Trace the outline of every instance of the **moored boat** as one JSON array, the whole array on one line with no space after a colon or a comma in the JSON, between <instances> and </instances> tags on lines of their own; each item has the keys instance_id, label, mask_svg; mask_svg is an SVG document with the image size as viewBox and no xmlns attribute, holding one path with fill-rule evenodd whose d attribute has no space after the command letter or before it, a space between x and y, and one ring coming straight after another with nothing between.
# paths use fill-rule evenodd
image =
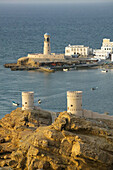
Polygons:
<instances>
[{"instance_id":1,"label":"moored boat","mask_svg":"<svg viewBox=\"0 0 113 170\"><path fill-rule=\"evenodd\" d=\"M69 70L65 68L62 70L66 72Z\"/></svg>"},{"instance_id":2,"label":"moored boat","mask_svg":"<svg viewBox=\"0 0 113 170\"><path fill-rule=\"evenodd\" d=\"M101 72L105 73L109 71L105 69L103 69L102 68Z\"/></svg>"},{"instance_id":3,"label":"moored boat","mask_svg":"<svg viewBox=\"0 0 113 170\"><path fill-rule=\"evenodd\" d=\"M41 104L42 102L40 98L38 101L38 104Z\"/></svg>"},{"instance_id":4,"label":"moored boat","mask_svg":"<svg viewBox=\"0 0 113 170\"><path fill-rule=\"evenodd\" d=\"M50 72L55 72L55 70L49 67L39 67L41 71L49 72L52 73Z\"/></svg>"},{"instance_id":5,"label":"moored boat","mask_svg":"<svg viewBox=\"0 0 113 170\"><path fill-rule=\"evenodd\" d=\"M92 87L91 90L95 90L99 88L97 87Z\"/></svg>"},{"instance_id":6,"label":"moored boat","mask_svg":"<svg viewBox=\"0 0 113 170\"><path fill-rule=\"evenodd\" d=\"M17 103L14 101L12 101L12 105L15 106L19 106L19 103Z\"/></svg>"}]
</instances>

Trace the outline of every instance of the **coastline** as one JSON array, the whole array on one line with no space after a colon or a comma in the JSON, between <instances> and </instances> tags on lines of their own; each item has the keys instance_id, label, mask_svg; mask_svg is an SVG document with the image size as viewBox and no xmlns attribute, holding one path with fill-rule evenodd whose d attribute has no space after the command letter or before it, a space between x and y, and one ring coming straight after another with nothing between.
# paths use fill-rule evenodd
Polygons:
<instances>
[{"instance_id":1,"label":"coastline","mask_svg":"<svg viewBox=\"0 0 113 170\"><path fill-rule=\"evenodd\" d=\"M6 167L14 169L31 169L29 170L38 169L46 169L50 170L55 169L68 168L69 170L77 168L86 169L95 169L109 170L113 168L113 156L112 152L113 148L113 120L109 120L98 118L89 118L79 117L73 114L65 112L61 112L58 116L53 123L49 112L37 108L33 111L29 110L22 111L20 107L8 114L0 120L0 168L4 168Z\"/></svg>"},{"instance_id":2,"label":"coastline","mask_svg":"<svg viewBox=\"0 0 113 170\"><path fill-rule=\"evenodd\" d=\"M74 70L83 69L100 69L98 68L103 69L113 69L113 63L109 63L107 64L103 62L104 63L94 63L96 62L92 63L93 62L89 63L85 62L86 63L81 64L83 63L80 63L80 60L75 60L77 61L70 61L70 64L68 60L67 65L65 60L65 62L62 62L62 66L53 66L49 64L48 66L46 62L45 65L46 66L41 67L43 66L38 66L36 65L32 66L28 64L29 65L25 64L21 65L17 63L10 63L4 64L5 69L6 68L10 68L12 72L13 71L25 71L34 70L44 72L52 72L62 70L63 72L63 69L68 69L68 71L72 69Z\"/></svg>"},{"instance_id":3,"label":"coastline","mask_svg":"<svg viewBox=\"0 0 113 170\"><path fill-rule=\"evenodd\" d=\"M31 70L35 70L43 72L52 72L62 70L63 72L63 69L68 69L68 71L72 69L76 70L79 69L97 69L99 68L104 69L102 68L109 69L113 69L113 63L108 60L103 61L99 62L95 60L95 62L93 58L81 58L83 57L73 59L69 59L59 60L61 59L54 61L56 60L51 59L46 60L46 58L42 60L43 59L39 59L37 60L39 61L35 62L36 59L32 58L32 59L28 57L25 57L18 59L17 63L8 63L4 64L5 69L6 68L10 68L12 72L13 71L18 71Z\"/></svg>"}]
</instances>

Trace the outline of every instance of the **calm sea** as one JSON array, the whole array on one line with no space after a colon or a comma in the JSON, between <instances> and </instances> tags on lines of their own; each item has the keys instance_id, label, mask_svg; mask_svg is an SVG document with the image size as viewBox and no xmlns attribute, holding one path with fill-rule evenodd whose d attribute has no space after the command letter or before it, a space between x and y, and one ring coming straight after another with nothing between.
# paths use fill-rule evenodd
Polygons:
<instances>
[{"instance_id":1,"label":"calm sea","mask_svg":"<svg viewBox=\"0 0 113 170\"><path fill-rule=\"evenodd\" d=\"M38 99L40 98L42 101L41 107L44 109L47 109L55 111L62 111L66 110L66 90L83 90L83 108L92 110L97 111L101 113L106 112L113 114L113 71L111 70L106 74L101 73L100 70L91 70L63 72L56 72L51 74L35 72L24 71L20 71L14 72L9 69L4 68L3 64L12 62L16 62L18 58L25 56L29 53L42 53L43 49L43 34L47 32L51 34L51 48L52 52L59 53L64 53L65 46L69 44L76 45L82 44L86 46L90 46L92 48L101 48L102 38L109 38L113 42L113 3L108 3L104 4L82 4L54 5L27 5L23 4L19 5L9 4L11 5L0 4L0 118L15 109L15 107L11 105L13 100L20 103L21 107L21 91L34 91L35 95L35 105L38 105ZM94 91L90 91L92 87L98 87L98 89Z\"/></svg>"}]
</instances>

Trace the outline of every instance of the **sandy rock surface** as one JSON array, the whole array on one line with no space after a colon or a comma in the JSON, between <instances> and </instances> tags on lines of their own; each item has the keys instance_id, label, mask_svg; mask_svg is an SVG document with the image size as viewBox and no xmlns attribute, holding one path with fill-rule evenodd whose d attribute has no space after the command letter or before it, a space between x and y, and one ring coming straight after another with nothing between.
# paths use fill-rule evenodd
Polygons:
<instances>
[{"instance_id":1,"label":"sandy rock surface","mask_svg":"<svg viewBox=\"0 0 113 170\"><path fill-rule=\"evenodd\" d=\"M113 168L113 120L96 119L80 118L66 112L62 112L58 117L52 125L51 122L51 116L49 112L45 112L41 110L29 111L21 111L20 107L0 120L0 167L10 168L16 170L35 170L39 169L48 170L112 170ZM40 114L40 116L37 115Z\"/></svg>"}]
</instances>

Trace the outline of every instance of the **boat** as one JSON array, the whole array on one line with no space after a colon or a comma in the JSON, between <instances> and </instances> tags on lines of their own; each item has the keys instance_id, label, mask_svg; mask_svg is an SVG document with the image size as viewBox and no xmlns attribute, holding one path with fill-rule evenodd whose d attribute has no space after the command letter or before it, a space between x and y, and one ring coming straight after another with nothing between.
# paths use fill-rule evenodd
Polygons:
<instances>
[{"instance_id":1,"label":"boat","mask_svg":"<svg viewBox=\"0 0 113 170\"><path fill-rule=\"evenodd\" d=\"M95 90L99 88L97 87L92 87L91 90Z\"/></svg>"},{"instance_id":2,"label":"boat","mask_svg":"<svg viewBox=\"0 0 113 170\"><path fill-rule=\"evenodd\" d=\"M49 67L39 67L39 68L41 71L50 72L50 73L55 72L55 70Z\"/></svg>"},{"instance_id":3,"label":"boat","mask_svg":"<svg viewBox=\"0 0 113 170\"><path fill-rule=\"evenodd\" d=\"M12 105L15 106L19 106L19 103L17 103L14 101L12 101Z\"/></svg>"},{"instance_id":4,"label":"boat","mask_svg":"<svg viewBox=\"0 0 113 170\"><path fill-rule=\"evenodd\" d=\"M66 72L69 70L65 68L62 70Z\"/></svg>"},{"instance_id":5,"label":"boat","mask_svg":"<svg viewBox=\"0 0 113 170\"><path fill-rule=\"evenodd\" d=\"M109 71L105 69L103 69L102 68L101 72L105 73Z\"/></svg>"},{"instance_id":6,"label":"boat","mask_svg":"<svg viewBox=\"0 0 113 170\"><path fill-rule=\"evenodd\" d=\"M39 99L38 102L40 105L42 103L41 99Z\"/></svg>"}]
</instances>

